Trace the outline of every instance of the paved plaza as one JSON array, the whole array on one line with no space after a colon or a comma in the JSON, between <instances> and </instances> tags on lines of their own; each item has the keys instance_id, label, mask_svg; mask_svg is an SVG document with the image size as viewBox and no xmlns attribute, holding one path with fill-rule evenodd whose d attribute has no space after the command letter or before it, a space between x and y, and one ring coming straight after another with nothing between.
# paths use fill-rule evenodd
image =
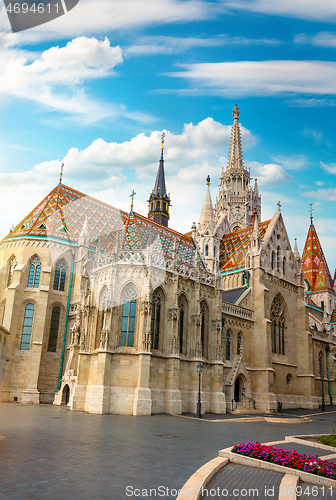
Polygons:
<instances>
[{"instance_id":1,"label":"paved plaza","mask_svg":"<svg viewBox=\"0 0 336 500\"><path fill-rule=\"evenodd\" d=\"M285 435L327 433L336 427L336 413L311 416L312 422L304 424L249 422L214 422L161 414L150 416L101 415L78 412L70 412L68 408L49 405L12 404L0 404L0 436L6 437L0 441L0 500L44 500L110 500L126 498L126 486L131 487L128 491L162 487L178 490L198 468L218 455L219 450L247 440L266 442L284 439ZM171 500L172 496L160 497ZM142 496L136 498L155 498Z\"/></svg>"}]
</instances>

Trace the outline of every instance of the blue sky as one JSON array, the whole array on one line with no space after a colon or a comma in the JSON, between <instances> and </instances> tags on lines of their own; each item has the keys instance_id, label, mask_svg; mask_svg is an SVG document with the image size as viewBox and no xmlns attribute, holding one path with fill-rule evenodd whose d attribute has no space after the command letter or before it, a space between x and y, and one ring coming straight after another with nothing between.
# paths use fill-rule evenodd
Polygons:
<instances>
[{"instance_id":1,"label":"blue sky","mask_svg":"<svg viewBox=\"0 0 336 500\"><path fill-rule=\"evenodd\" d=\"M332 272L335 267L336 221L334 210L336 198L335 114L336 108L336 4L330 0L285 0L281 2L261 0L230 1L174 0L80 0L78 6L64 16L45 25L12 35L3 5L0 15L0 180L2 195L0 201L0 238L6 235L12 223L16 224L57 184L60 162L65 161L64 183L127 211L132 189L136 191L135 210L146 215L148 195L154 184L160 152L160 134L165 129L167 135L165 152L167 184L172 200L170 227L186 233L194 220L198 220L205 191L205 177L210 173L213 202L217 193L218 178L228 152L233 106L239 104L245 163L258 178L262 197L262 219L271 217L280 199L290 240L297 236L301 253L309 225L309 203L314 203L314 221Z\"/></svg>"}]
</instances>

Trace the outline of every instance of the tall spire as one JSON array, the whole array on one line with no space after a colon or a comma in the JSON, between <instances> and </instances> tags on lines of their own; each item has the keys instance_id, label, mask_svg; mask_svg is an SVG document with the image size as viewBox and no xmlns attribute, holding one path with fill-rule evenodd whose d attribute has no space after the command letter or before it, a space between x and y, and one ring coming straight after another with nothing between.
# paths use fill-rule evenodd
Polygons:
<instances>
[{"instance_id":1,"label":"tall spire","mask_svg":"<svg viewBox=\"0 0 336 500\"><path fill-rule=\"evenodd\" d=\"M165 226L168 226L169 215L170 197L168 193L167 195L166 188L164 166L164 156L163 158L164 144L165 134L163 131L161 138L161 155L156 179L155 183L154 188L151 193L148 201L149 205L149 209L148 218Z\"/></svg>"},{"instance_id":2,"label":"tall spire","mask_svg":"<svg viewBox=\"0 0 336 500\"><path fill-rule=\"evenodd\" d=\"M257 180L255 180L254 190L251 184L250 170L245 168L243 160L241 141L241 134L239 122L240 111L237 105L233 108L233 121L227 167L221 172L218 196L216 199L215 210L216 224L226 218L230 231L234 232L249 227L252 223L252 217L254 209L256 208L259 221L261 221L261 199L258 188Z\"/></svg>"},{"instance_id":3,"label":"tall spire","mask_svg":"<svg viewBox=\"0 0 336 500\"><path fill-rule=\"evenodd\" d=\"M63 162L61 165L60 174L59 181L59 185L61 185L62 181L63 172L64 164Z\"/></svg>"},{"instance_id":4,"label":"tall spire","mask_svg":"<svg viewBox=\"0 0 336 500\"><path fill-rule=\"evenodd\" d=\"M212 202L210 191L210 177L208 174L206 181L207 188L204 201L201 212L199 223L199 229L202 235L204 234L208 228L210 234L213 234L215 227L215 220Z\"/></svg>"},{"instance_id":5,"label":"tall spire","mask_svg":"<svg viewBox=\"0 0 336 500\"><path fill-rule=\"evenodd\" d=\"M244 168L243 157L241 143L241 137L239 123L239 117L240 111L237 105L234 107L232 115L233 117L233 125L231 133L230 148L227 169L239 169L243 170Z\"/></svg>"}]
</instances>

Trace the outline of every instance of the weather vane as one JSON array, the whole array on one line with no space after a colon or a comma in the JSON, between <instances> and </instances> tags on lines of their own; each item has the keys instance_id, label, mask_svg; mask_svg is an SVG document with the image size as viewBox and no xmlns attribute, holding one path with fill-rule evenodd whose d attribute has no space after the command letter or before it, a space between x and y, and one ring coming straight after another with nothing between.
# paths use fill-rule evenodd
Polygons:
<instances>
[{"instance_id":1,"label":"weather vane","mask_svg":"<svg viewBox=\"0 0 336 500\"><path fill-rule=\"evenodd\" d=\"M313 211L314 211L313 207L313 203L311 203L310 206L310 208L308 212L310 213L311 224L313 224Z\"/></svg>"},{"instance_id":2,"label":"weather vane","mask_svg":"<svg viewBox=\"0 0 336 500\"><path fill-rule=\"evenodd\" d=\"M162 146L161 147L162 151L164 149L165 133L166 132L162 132L161 139Z\"/></svg>"},{"instance_id":3,"label":"weather vane","mask_svg":"<svg viewBox=\"0 0 336 500\"><path fill-rule=\"evenodd\" d=\"M132 198L131 205L131 212L133 212L134 198L134 197L136 194L136 193L133 188L131 195L129 196Z\"/></svg>"},{"instance_id":4,"label":"weather vane","mask_svg":"<svg viewBox=\"0 0 336 500\"><path fill-rule=\"evenodd\" d=\"M210 176L208 175L206 179L206 182L207 186L210 186Z\"/></svg>"}]
</instances>

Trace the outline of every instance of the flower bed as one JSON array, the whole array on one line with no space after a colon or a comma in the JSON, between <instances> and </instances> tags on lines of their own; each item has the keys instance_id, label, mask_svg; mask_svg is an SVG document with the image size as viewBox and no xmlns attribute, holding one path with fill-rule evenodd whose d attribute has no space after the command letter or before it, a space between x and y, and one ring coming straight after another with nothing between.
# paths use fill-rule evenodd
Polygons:
<instances>
[{"instance_id":1,"label":"flower bed","mask_svg":"<svg viewBox=\"0 0 336 500\"><path fill-rule=\"evenodd\" d=\"M318 455L314 456L300 454L294 450L294 452L267 445L263 445L258 442L257 443L250 442L246 443L242 443L233 447L231 452L252 458L254 458L294 469L329 478L336 479L336 464L334 463L319 459Z\"/></svg>"}]
</instances>

